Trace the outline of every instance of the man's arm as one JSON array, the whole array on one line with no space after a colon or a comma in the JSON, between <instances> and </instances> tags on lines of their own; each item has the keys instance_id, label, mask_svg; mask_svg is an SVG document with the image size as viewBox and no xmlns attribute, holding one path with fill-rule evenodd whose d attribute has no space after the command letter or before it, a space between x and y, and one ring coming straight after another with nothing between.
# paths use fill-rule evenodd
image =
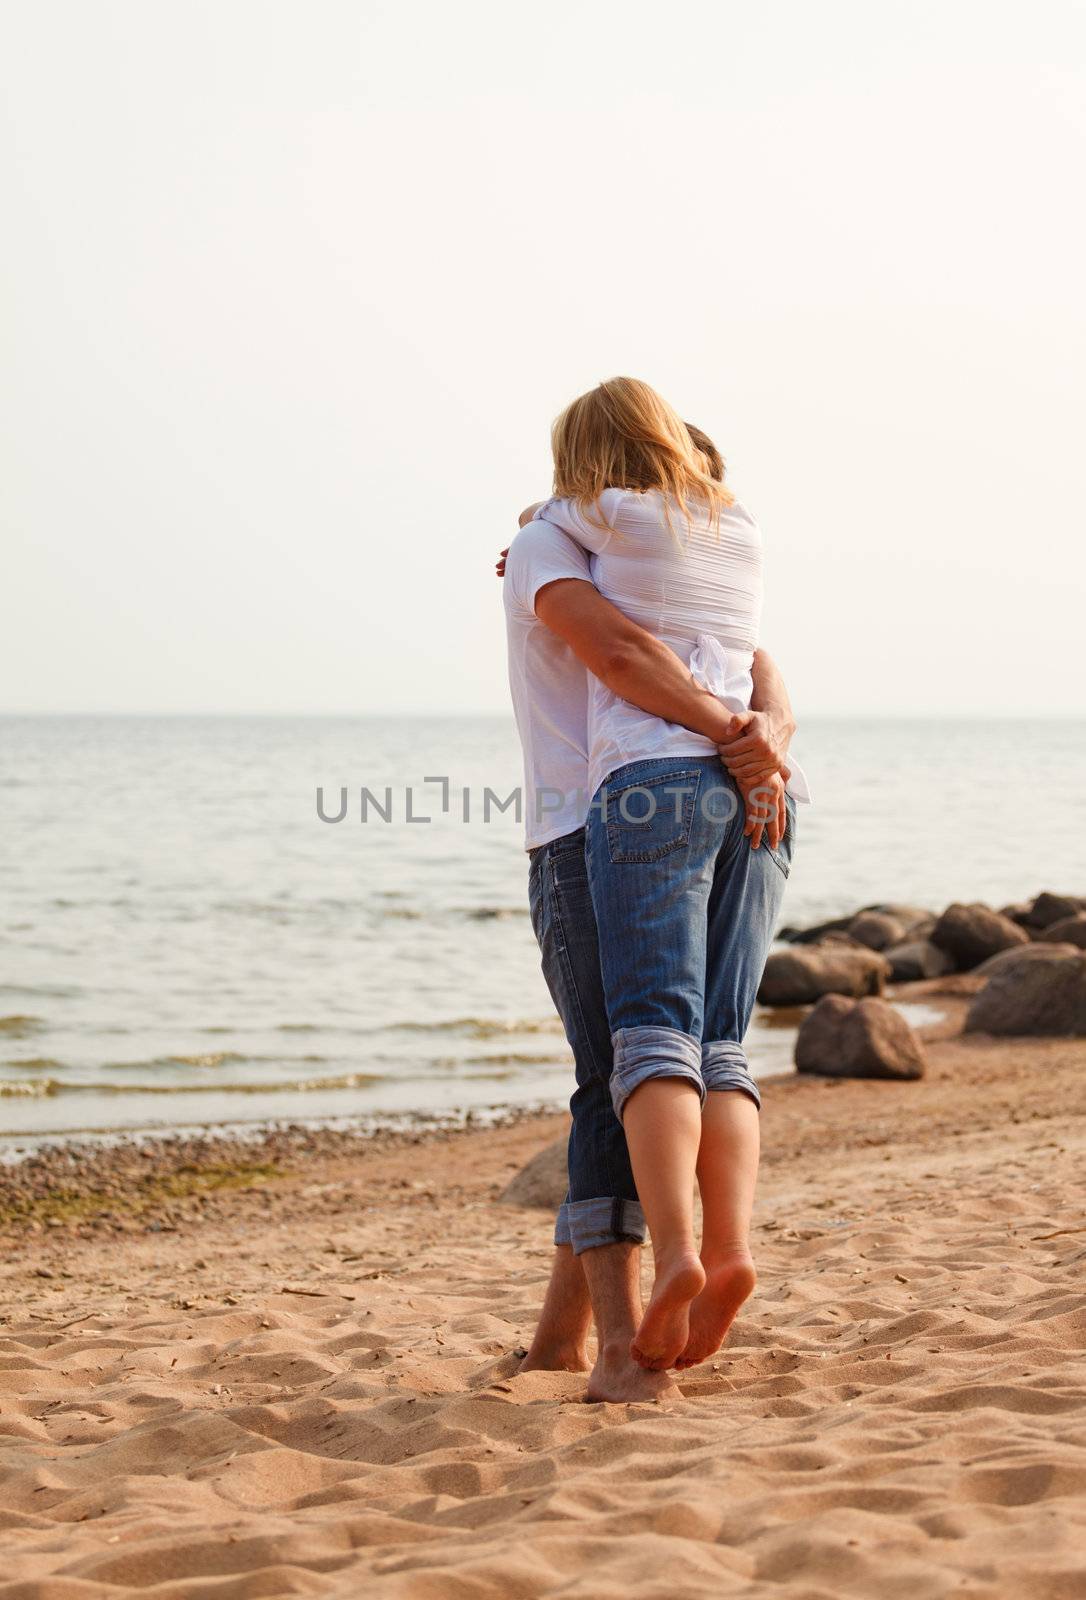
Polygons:
<instances>
[{"instance_id":1,"label":"man's arm","mask_svg":"<svg viewBox=\"0 0 1086 1600\"><path fill-rule=\"evenodd\" d=\"M712 694L695 683L688 669L667 646L624 616L588 580L559 579L538 590L535 609L540 621L567 644L580 661L616 695L647 712L686 727L722 745L740 735L751 719L750 714L734 715Z\"/></svg>"},{"instance_id":2,"label":"man's arm","mask_svg":"<svg viewBox=\"0 0 1086 1600\"><path fill-rule=\"evenodd\" d=\"M712 694L694 682L688 669L666 645L623 615L586 580L560 579L544 586L537 594L535 608L541 622L567 643L578 659L618 696L641 709L688 728L716 742L745 799L747 812L745 832L754 848L759 848L764 834L776 848L785 826L784 789L780 774L795 725L784 680L766 651L756 652L752 673L754 687L751 712L734 715Z\"/></svg>"}]
</instances>

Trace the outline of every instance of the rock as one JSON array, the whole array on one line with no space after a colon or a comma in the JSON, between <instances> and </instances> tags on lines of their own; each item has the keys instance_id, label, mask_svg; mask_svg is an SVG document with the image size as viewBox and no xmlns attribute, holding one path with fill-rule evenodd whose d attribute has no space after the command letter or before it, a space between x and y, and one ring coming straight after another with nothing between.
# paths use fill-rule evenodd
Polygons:
<instances>
[{"instance_id":1,"label":"rock","mask_svg":"<svg viewBox=\"0 0 1086 1600\"><path fill-rule=\"evenodd\" d=\"M999 914L1022 926L1027 926L1033 903L1032 901L1025 901L1012 903L999 908Z\"/></svg>"},{"instance_id":2,"label":"rock","mask_svg":"<svg viewBox=\"0 0 1086 1600\"><path fill-rule=\"evenodd\" d=\"M882 903L862 908L862 913L876 912L890 916L904 925L906 933L918 937L923 937L927 934L917 934L916 930L924 924L934 925L935 918L927 909L894 903Z\"/></svg>"},{"instance_id":3,"label":"rock","mask_svg":"<svg viewBox=\"0 0 1086 1600\"><path fill-rule=\"evenodd\" d=\"M795 1057L797 1071L835 1077L853 1077L914 1080L924 1076L925 1056L921 1043L904 1018L887 1002L873 997L857 1001L831 993L822 998L802 1023L797 1037Z\"/></svg>"},{"instance_id":4,"label":"rock","mask_svg":"<svg viewBox=\"0 0 1086 1600\"><path fill-rule=\"evenodd\" d=\"M1034 945L1030 948L1029 958L1006 964L994 972L968 1009L965 1031L1007 1036L1086 1036L1086 953L1057 946Z\"/></svg>"},{"instance_id":5,"label":"rock","mask_svg":"<svg viewBox=\"0 0 1086 1600\"><path fill-rule=\"evenodd\" d=\"M955 903L946 909L938 919L931 934L931 941L949 955L959 970L968 971L999 951L1028 942L1029 936L1024 929L983 904L977 903L967 905Z\"/></svg>"},{"instance_id":6,"label":"rock","mask_svg":"<svg viewBox=\"0 0 1086 1600\"><path fill-rule=\"evenodd\" d=\"M783 928L778 936L782 941L799 944L819 943L827 934L846 931L854 917L855 913L825 921L804 929L792 927Z\"/></svg>"},{"instance_id":7,"label":"rock","mask_svg":"<svg viewBox=\"0 0 1086 1600\"><path fill-rule=\"evenodd\" d=\"M567 1140L563 1138L543 1148L516 1174L499 1197L499 1203L519 1206L528 1209L555 1210L565 1200L568 1187Z\"/></svg>"},{"instance_id":8,"label":"rock","mask_svg":"<svg viewBox=\"0 0 1086 1600\"><path fill-rule=\"evenodd\" d=\"M873 950L880 951L904 941L907 931L906 924L886 911L868 910L859 913L848 926L847 932L854 941Z\"/></svg>"},{"instance_id":9,"label":"rock","mask_svg":"<svg viewBox=\"0 0 1086 1600\"><path fill-rule=\"evenodd\" d=\"M1072 916L1086 908L1078 897L1056 894L1045 890L1037 896L1030 906L1025 919L1025 925L1034 929L1045 929L1054 923Z\"/></svg>"},{"instance_id":10,"label":"rock","mask_svg":"<svg viewBox=\"0 0 1086 1600\"><path fill-rule=\"evenodd\" d=\"M1040 941L1044 943L1067 943L1080 948L1086 948L1086 913L1080 912L1050 924L1039 934Z\"/></svg>"},{"instance_id":11,"label":"rock","mask_svg":"<svg viewBox=\"0 0 1086 1600\"><path fill-rule=\"evenodd\" d=\"M1056 944L1035 942L1021 946L1017 946L999 953L975 968L970 976L976 978L982 977L986 979L995 973L1038 957L1043 957L1051 953L1054 949L1066 954L1075 954L1076 947L1071 944Z\"/></svg>"},{"instance_id":12,"label":"rock","mask_svg":"<svg viewBox=\"0 0 1086 1600\"><path fill-rule=\"evenodd\" d=\"M884 956L890 965L890 979L895 983L916 981L944 976L955 969L952 958L928 939L921 938L898 944L884 951Z\"/></svg>"},{"instance_id":13,"label":"rock","mask_svg":"<svg viewBox=\"0 0 1086 1600\"><path fill-rule=\"evenodd\" d=\"M828 994L841 994L856 997L880 993L890 970L889 963L879 954L861 947L842 944L828 944L818 947L793 948L770 952L758 994L759 1002L769 1006L785 1006L809 1004Z\"/></svg>"},{"instance_id":14,"label":"rock","mask_svg":"<svg viewBox=\"0 0 1086 1600\"><path fill-rule=\"evenodd\" d=\"M899 942L909 936L926 937L929 930L926 926L920 934L915 931L924 923L934 924L934 919L929 912L921 908L890 903L867 905L849 915L827 920L804 929L791 926L783 928L777 936L784 942L800 944L816 944L841 935L848 935L870 948L880 948L855 934L854 925L862 918L872 915L888 917L901 926L889 943Z\"/></svg>"}]
</instances>

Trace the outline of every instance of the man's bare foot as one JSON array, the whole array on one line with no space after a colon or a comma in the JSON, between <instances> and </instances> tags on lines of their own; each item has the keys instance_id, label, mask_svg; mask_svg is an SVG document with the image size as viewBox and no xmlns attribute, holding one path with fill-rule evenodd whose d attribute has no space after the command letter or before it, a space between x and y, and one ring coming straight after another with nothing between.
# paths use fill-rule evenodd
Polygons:
<instances>
[{"instance_id":1,"label":"man's bare foot","mask_svg":"<svg viewBox=\"0 0 1086 1600\"><path fill-rule=\"evenodd\" d=\"M517 1374L540 1370L544 1371L589 1372L591 1365L585 1346L563 1345L547 1346L538 1348L533 1344L516 1369Z\"/></svg>"},{"instance_id":2,"label":"man's bare foot","mask_svg":"<svg viewBox=\"0 0 1086 1600\"><path fill-rule=\"evenodd\" d=\"M688 1343L690 1304L706 1285L706 1274L698 1255L686 1250L669 1261L663 1260L657 1263L655 1283L650 1300L630 1348L632 1359L648 1371L659 1372L670 1366Z\"/></svg>"},{"instance_id":3,"label":"man's bare foot","mask_svg":"<svg viewBox=\"0 0 1086 1600\"><path fill-rule=\"evenodd\" d=\"M737 1247L734 1251L705 1263L706 1285L689 1306L689 1338L674 1365L681 1370L697 1365L719 1350L740 1307L753 1291L756 1283L756 1274L750 1251L744 1247Z\"/></svg>"},{"instance_id":4,"label":"man's bare foot","mask_svg":"<svg viewBox=\"0 0 1086 1600\"><path fill-rule=\"evenodd\" d=\"M590 1374L584 1399L588 1403L610 1402L617 1403L669 1401L682 1398L681 1392L666 1372L651 1372L638 1365L630 1356L628 1343L601 1348L596 1362Z\"/></svg>"}]
</instances>

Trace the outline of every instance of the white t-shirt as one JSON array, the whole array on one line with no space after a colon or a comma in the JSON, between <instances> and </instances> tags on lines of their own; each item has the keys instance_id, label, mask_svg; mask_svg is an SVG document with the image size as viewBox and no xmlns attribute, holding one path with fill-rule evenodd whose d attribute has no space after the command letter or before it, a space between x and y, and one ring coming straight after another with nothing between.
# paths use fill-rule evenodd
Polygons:
<instances>
[{"instance_id":1,"label":"white t-shirt","mask_svg":"<svg viewBox=\"0 0 1086 1600\"><path fill-rule=\"evenodd\" d=\"M537 511L537 519L566 534L591 554L591 577L601 594L633 621L668 645L690 669L693 677L735 712L749 709L753 688L751 669L757 644L763 591L760 529L738 501L721 511L719 530L710 527L707 515L695 516L689 529L678 505L671 504L673 531L667 527L662 493L605 489L591 518L567 499L550 500ZM663 757L716 755L714 742L630 705L589 674L588 738L590 795L610 773L629 762Z\"/></svg>"},{"instance_id":2,"label":"white t-shirt","mask_svg":"<svg viewBox=\"0 0 1086 1600\"><path fill-rule=\"evenodd\" d=\"M503 592L507 632L509 676L514 712L523 750L525 783L522 804L528 850L583 827L588 813L588 671L568 647L539 620L535 612L536 596L545 585L563 578L592 582L589 559L585 549L550 523L535 520L516 534L507 556Z\"/></svg>"}]
</instances>

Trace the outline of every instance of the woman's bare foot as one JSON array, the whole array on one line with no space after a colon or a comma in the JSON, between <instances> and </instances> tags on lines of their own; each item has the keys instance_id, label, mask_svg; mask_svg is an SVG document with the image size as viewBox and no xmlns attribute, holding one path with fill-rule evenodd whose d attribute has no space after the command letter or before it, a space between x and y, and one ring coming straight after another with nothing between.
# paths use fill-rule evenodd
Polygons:
<instances>
[{"instance_id":1,"label":"woman's bare foot","mask_svg":"<svg viewBox=\"0 0 1086 1600\"><path fill-rule=\"evenodd\" d=\"M661 1372L672 1364L688 1343L690 1304L706 1285L706 1274L698 1256L691 1251L685 1251L671 1259L657 1261L655 1283L650 1300L630 1348L630 1356L642 1367L653 1372Z\"/></svg>"},{"instance_id":2,"label":"woman's bare foot","mask_svg":"<svg viewBox=\"0 0 1086 1600\"><path fill-rule=\"evenodd\" d=\"M584 1399L589 1403L609 1402L616 1403L671 1401L682 1398L681 1392L666 1372L647 1371L631 1359L629 1343L602 1347L590 1375Z\"/></svg>"},{"instance_id":3,"label":"woman's bare foot","mask_svg":"<svg viewBox=\"0 0 1086 1600\"><path fill-rule=\"evenodd\" d=\"M681 1370L697 1365L719 1350L740 1307L753 1291L756 1283L756 1274L750 1251L744 1247L738 1247L724 1255L705 1262L706 1278L705 1286L689 1306L689 1337L674 1365Z\"/></svg>"}]
</instances>

